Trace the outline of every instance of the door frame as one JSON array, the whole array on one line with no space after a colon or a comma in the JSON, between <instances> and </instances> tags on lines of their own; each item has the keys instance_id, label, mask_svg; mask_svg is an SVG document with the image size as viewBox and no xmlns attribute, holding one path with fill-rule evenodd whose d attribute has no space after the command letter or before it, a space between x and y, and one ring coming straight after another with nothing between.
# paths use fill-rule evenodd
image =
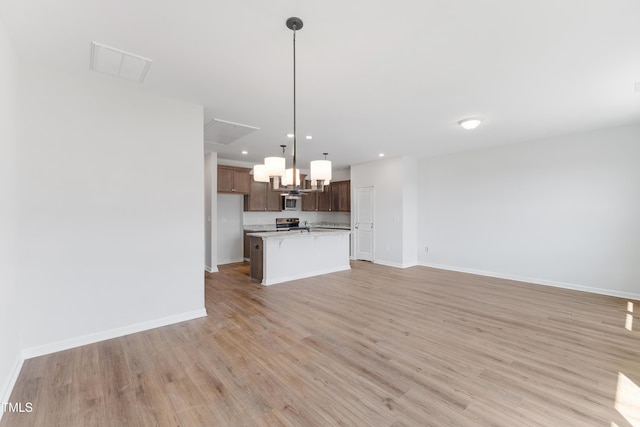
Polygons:
<instances>
[{"instance_id":1,"label":"door frame","mask_svg":"<svg viewBox=\"0 0 640 427\"><path fill-rule=\"evenodd\" d=\"M358 219L361 207L360 206L360 200L357 193L362 190L366 190L370 192L371 222L371 242L370 240L371 248L371 259L365 261L375 262L375 186L364 186L362 187L356 187L354 197L355 201L354 206L355 207L354 211L355 215L353 215L353 249L354 247L353 259L358 260L359 248L359 238L358 234L359 230L355 227L358 223Z\"/></svg>"}]
</instances>

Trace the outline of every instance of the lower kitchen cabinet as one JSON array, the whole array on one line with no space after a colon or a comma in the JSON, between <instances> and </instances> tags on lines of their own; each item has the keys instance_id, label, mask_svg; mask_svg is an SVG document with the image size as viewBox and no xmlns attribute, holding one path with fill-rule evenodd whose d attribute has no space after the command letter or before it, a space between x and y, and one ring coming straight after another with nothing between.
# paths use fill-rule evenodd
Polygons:
<instances>
[{"instance_id":1,"label":"lower kitchen cabinet","mask_svg":"<svg viewBox=\"0 0 640 427\"><path fill-rule=\"evenodd\" d=\"M243 240L243 257L246 261L250 259L250 239L248 235L247 234L251 231L244 231Z\"/></svg>"},{"instance_id":2,"label":"lower kitchen cabinet","mask_svg":"<svg viewBox=\"0 0 640 427\"><path fill-rule=\"evenodd\" d=\"M249 237L250 253L250 277L259 281L262 282L263 278L263 240L261 237L251 236Z\"/></svg>"}]
</instances>

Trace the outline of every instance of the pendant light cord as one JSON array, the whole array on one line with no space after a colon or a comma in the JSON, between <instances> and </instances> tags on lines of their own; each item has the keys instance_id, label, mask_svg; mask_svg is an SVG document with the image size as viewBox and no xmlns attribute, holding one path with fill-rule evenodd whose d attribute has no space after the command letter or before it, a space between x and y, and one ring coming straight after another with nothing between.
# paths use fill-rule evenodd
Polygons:
<instances>
[{"instance_id":1,"label":"pendant light cord","mask_svg":"<svg viewBox=\"0 0 640 427\"><path fill-rule=\"evenodd\" d=\"M297 183L296 162L297 151L297 147L296 112L296 26L297 25L293 24L293 171L292 169L293 174L292 179L293 187L295 188L301 183Z\"/></svg>"}]
</instances>

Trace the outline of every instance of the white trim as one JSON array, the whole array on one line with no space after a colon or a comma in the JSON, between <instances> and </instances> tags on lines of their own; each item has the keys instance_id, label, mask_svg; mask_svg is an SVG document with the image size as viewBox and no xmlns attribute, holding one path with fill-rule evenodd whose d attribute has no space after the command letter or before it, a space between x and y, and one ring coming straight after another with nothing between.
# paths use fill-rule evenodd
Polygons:
<instances>
[{"instance_id":1,"label":"white trim","mask_svg":"<svg viewBox=\"0 0 640 427\"><path fill-rule=\"evenodd\" d=\"M376 264L397 268L405 269L406 268L417 266L418 264L414 263L410 264L404 264L393 262L381 260L374 260L373 263Z\"/></svg>"},{"instance_id":2,"label":"white trim","mask_svg":"<svg viewBox=\"0 0 640 427\"><path fill-rule=\"evenodd\" d=\"M193 319L207 316L206 309L202 309L139 323L127 326L96 333L68 339L48 344L22 349L22 358L27 359L93 343L126 335L173 324Z\"/></svg>"},{"instance_id":3,"label":"white trim","mask_svg":"<svg viewBox=\"0 0 640 427\"><path fill-rule=\"evenodd\" d=\"M342 267L331 268L320 270L316 270L295 275L277 278L267 282L265 278L261 284L267 286L290 281L311 277L319 275L334 273L336 272L349 270L351 265L341 266Z\"/></svg>"},{"instance_id":4,"label":"white trim","mask_svg":"<svg viewBox=\"0 0 640 427\"><path fill-rule=\"evenodd\" d=\"M14 387L16 383L21 370L25 359L21 357L17 357L14 367L8 380L4 387L0 396L1 402L10 402L10 398ZM0 409L0 421L4 413L4 411Z\"/></svg>"},{"instance_id":5,"label":"white trim","mask_svg":"<svg viewBox=\"0 0 640 427\"><path fill-rule=\"evenodd\" d=\"M244 262L245 260L244 256L239 258L234 258L223 260L218 260L218 265L222 265L235 263Z\"/></svg>"},{"instance_id":6,"label":"white trim","mask_svg":"<svg viewBox=\"0 0 640 427\"><path fill-rule=\"evenodd\" d=\"M211 273L215 273L220 271L218 270L216 266L216 268L212 268L208 266L205 266L205 271Z\"/></svg>"},{"instance_id":7,"label":"white trim","mask_svg":"<svg viewBox=\"0 0 640 427\"><path fill-rule=\"evenodd\" d=\"M353 189L353 196L352 198L354 207L353 211L354 215L351 218L351 230L353 231L350 238L353 245L353 253L354 259L367 261L371 262L375 262L376 235L375 224L376 211L375 186L363 186ZM365 189L370 191L371 231L370 245L371 244L370 258L359 258L359 228L355 226L358 222L358 217L361 209L358 195L360 191Z\"/></svg>"},{"instance_id":8,"label":"white trim","mask_svg":"<svg viewBox=\"0 0 640 427\"><path fill-rule=\"evenodd\" d=\"M598 288L585 286L563 282L514 275L498 273L439 264L429 263L420 263L419 265L427 267L473 274L523 282L566 289L586 292L628 299L640 300L640 294L617 291L609 289Z\"/></svg>"}]
</instances>

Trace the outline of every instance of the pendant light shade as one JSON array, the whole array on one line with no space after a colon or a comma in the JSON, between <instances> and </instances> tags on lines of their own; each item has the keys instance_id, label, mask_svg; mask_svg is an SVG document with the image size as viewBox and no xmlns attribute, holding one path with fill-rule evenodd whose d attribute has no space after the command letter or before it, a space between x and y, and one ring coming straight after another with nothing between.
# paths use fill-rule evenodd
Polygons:
<instances>
[{"instance_id":1,"label":"pendant light shade","mask_svg":"<svg viewBox=\"0 0 640 427\"><path fill-rule=\"evenodd\" d=\"M294 185L293 178L293 168L289 168L285 170L285 174L283 178L282 179L282 185L286 186L290 186ZM299 186L301 184L300 177L300 170L296 168L296 178L295 185Z\"/></svg>"},{"instance_id":2,"label":"pendant light shade","mask_svg":"<svg viewBox=\"0 0 640 427\"><path fill-rule=\"evenodd\" d=\"M260 165L254 165L253 170L253 177L254 181L259 182L269 182L269 176L266 169L266 165L262 164L258 164Z\"/></svg>"},{"instance_id":3,"label":"pendant light shade","mask_svg":"<svg viewBox=\"0 0 640 427\"><path fill-rule=\"evenodd\" d=\"M315 160L310 162L310 180L319 180L330 181L332 177L331 166L331 161L327 160Z\"/></svg>"},{"instance_id":4,"label":"pendant light shade","mask_svg":"<svg viewBox=\"0 0 640 427\"><path fill-rule=\"evenodd\" d=\"M284 176L285 172L285 157L267 157L264 159L264 163L266 170L266 172L269 177L280 177Z\"/></svg>"}]
</instances>

